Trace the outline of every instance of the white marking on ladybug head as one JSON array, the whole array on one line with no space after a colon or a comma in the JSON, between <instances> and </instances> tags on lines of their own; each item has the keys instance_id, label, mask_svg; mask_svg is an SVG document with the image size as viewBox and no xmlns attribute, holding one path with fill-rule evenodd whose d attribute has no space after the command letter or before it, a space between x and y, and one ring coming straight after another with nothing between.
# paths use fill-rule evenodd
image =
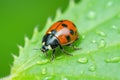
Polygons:
<instances>
[{"instance_id":1,"label":"white marking on ladybug head","mask_svg":"<svg viewBox=\"0 0 120 80\"><path fill-rule=\"evenodd\" d=\"M47 47L50 51L52 49L50 45L47 46Z\"/></svg>"},{"instance_id":2,"label":"white marking on ladybug head","mask_svg":"<svg viewBox=\"0 0 120 80\"><path fill-rule=\"evenodd\" d=\"M43 42L42 45L45 45L45 42Z\"/></svg>"},{"instance_id":3,"label":"white marking on ladybug head","mask_svg":"<svg viewBox=\"0 0 120 80\"><path fill-rule=\"evenodd\" d=\"M51 34L51 32L48 32L48 34Z\"/></svg>"}]
</instances>

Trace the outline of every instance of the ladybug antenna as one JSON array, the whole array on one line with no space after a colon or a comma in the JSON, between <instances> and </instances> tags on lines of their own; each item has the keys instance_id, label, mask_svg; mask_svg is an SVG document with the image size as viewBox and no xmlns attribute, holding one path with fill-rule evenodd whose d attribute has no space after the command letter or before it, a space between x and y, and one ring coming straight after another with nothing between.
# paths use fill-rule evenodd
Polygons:
<instances>
[{"instance_id":1,"label":"ladybug antenna","mask_svg":"<svg viewBox=\"0 0 120 80\"><path fill-rule=\"evenodd\" d=\"M32 50L40 50L42 49L35 48Z\"/></svg>"}]
</instances>

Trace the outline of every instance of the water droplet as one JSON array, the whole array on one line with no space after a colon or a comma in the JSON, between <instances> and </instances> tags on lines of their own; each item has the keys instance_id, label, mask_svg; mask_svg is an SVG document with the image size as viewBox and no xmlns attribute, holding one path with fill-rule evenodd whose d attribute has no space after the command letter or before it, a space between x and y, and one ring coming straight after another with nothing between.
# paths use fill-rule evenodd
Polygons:
<instances>
[{"instance_id":1,"label":"water droplet","mask_svg":"<svg viewBox=\"0 0 120 80\"><path fill-rule=\"evenodd\" d=\"M44 60L35 62L38 64L45 64L50 61L47 59Z\"/></svg>"},{"instance_id":2,"label":"water droplet","mask_svg":"<svg viewBox=\"0 0 120 80\"><path fill-rule=\"evenodd\" d=\"M67 77L63 77L62 75L61 80L68 80L68 78Z\"/></svg>"},{"instance_id":3,"label":"water droplet","mask_svg":"<svg viewBox=\"0 0 120 80\"><path fill-rule=\"evenodd\" d=\"M115 29L116 31L117 27L116 25L112 25L112 29Z\"/></svg>"},{"instance_id":4,"label":"water droplet","mask_svg":"<svg viewBox=\"0 0 120 80\"><path fill-rule=\"evenodd\" d=\"M97 69L96 68L93 64L91 67L90 65L89 71L93 72Z\"/></svg>"},{"instance_id":5,"label":"water droplet","mask_svg":"<svg viewBox=\"0 0 120 80\"><path fill-rule=\"evenodd\" d=\"M109 58L104 61L108 63L113 63L120 62L120 57L111 57L113 58Z\"/></svg>"},{"instance_id":6,"label":"water droplet","mask_svg":"<svg viewBox=\"0 0 120 80\"><path fill-rule=\"evenodd\" d=\"M90 19L95 19L96 15L96 13L95 12L91 10L90 12L89 10L88 17Z\"/></svg>"},{"instance_id":7,"label":"water droplet","mask_svg":"<svg viewBox=\"0 0 120 80\"><path fill-rule=\"evenodd\" d=\"M112 25L112 29L116 30L119 34L120 33L120 29L115 25Z\"/></svg>"},{"instance_id":8,"label":"water droplet","mask_svg":"<svg viewBox=\"0 0 120 80\"><path fill-rule=\"evenodd\" d=\"M47 76L42 80L48 80L52 79L52 76Z\"/></svg>"},{"instance_id":9,"label":"water droplet","mask_svg":"<svg viewBox=\"0 0 120 80\"><path fill-rule=\"evenodd\" d=\"M82 35L82 39L85 39L86 35Z\"/></svg>"},{"instance_id":10,"label":"water droplet","mask_svg":"<svg viewBox=\"0 0 120 80\"><path fill-rule=\"evenodd\" d=\"M111 1L109 1L106 6L107 7L111 7L113 4L113 2Z\"/></svg>"},{"instance_id":11,"label":"water droplet","mask_svg":"<svg viewBox=\"0 0 120 80\"><path fill-rule=\"evenodd\" d=\"M47 68L42 68L41 72L42 74L46 74L47 72Z\"/></svg>"},{"instance_id":12,"label":"water droplet","mask_svg":"<svg viewBox=\"0 0 120 80\"><path fill-rule=\"evenodd\" d=\"M106 34L104 32L100 31L96 31L97 34L101 36L106 37Z\"/></svg>"},{"instance_id":13,"label":"water droplet","mask_svg":"<svg viewBox=\"0 0 120 80\"><path fill-rule=\"evenodd\" d=\"M96 40L92 40L92 43L96 43Z\"/></svg>"},{"instance_id":14,"label":"water droplet","mask_svg":"<svg viewBox=\"0 0 120 80\"><path fill-rule=\"evenodd\" d=\"M104 39L101 39L99 46L99 48L102 48L106 46L106 43Z\"/></svg>"},{"instance_id":15,"label":"water droplet","mask_svg":"<svg viewBox=\"0 0 120 80\"><path fill-rule=\"evenodd\" d=\"M88 58L84 57L82 57L78 59L78 62L84 64L88 63Z\"/></svg>"},{"instance_id":16,"label":"water droplet","mask_svg":"<svg viewBox=\"0 0 120 80\"><path fill-rule=\"evenodd\" d=\"M84 74L84 71L79 72L82 74Z\"/></svg>"}]
</instances>

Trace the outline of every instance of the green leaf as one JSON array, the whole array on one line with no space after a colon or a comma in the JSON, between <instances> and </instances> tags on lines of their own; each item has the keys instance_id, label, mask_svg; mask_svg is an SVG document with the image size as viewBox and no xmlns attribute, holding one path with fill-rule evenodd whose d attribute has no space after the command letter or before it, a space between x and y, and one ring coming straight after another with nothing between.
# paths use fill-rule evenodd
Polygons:
<instances>
[{"instance_id":1,"label":"green leaf","mask_svg":"<svg viewBox=\"0 0 120 80\"><path fill-rule=\"evenodd\" d=\"M35 28L32 39L30 41L26 36L25 39L25 46L23 47L19 46L19 56L14 58L14 65L12 66L11 73L9 79L16 80L120 80L120 11L119 7L120 3L120 0L82 0L77 4L75 4L73 0L71 0L68 8L65 13L62 14L60 10L57 10L57 13L55 18L53 22L51 19L52 18L48 18L46 25L43 30L39 32L37 28ZM68 56L59 51L61 49L57 49L56 57L55 57L54 61L50 61L51 54L52 52L50 51L48 52L49 56L47 57L39 50L32 50L35 48L40 48L41 46L41 40L47 29L55 22L62 19L67 19L73 21L77 27L80 35L80 39L74 43L76 46L81 48L81 50L79 50L75 51L68 47L64 47L69 53L75 55L73 56Z\"/></svg>"}]
</instances>

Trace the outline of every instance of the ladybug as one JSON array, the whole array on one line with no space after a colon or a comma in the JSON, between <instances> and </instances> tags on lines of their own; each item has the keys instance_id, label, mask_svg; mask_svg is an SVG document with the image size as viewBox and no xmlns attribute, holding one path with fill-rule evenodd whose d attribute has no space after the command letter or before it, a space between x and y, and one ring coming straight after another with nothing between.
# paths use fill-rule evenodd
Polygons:
<instances>
[{"instance_id":1,"label":"ladybug","mask_svg":"<svg viewBox=\"0 0 120 80\"><path fill-rule=\"evenodd\" d=\"M73 46L74 49L79 49L74 47L76 46L72 45L72 43L78 39L78 34L77 29L73 22L72 22L68 20L61 20L55 23L48 29L46 33L42 39L42 48L40 49L44 54L45 52L47 56L47 51L49 50L53 50L52 57L52 61L54 59L55 55L55 49L58 47L60 47L61 51L69 55L72 55L70 54L64 50L62 46L67 46L65 45Z\"/></svg>"}]
</instances>

